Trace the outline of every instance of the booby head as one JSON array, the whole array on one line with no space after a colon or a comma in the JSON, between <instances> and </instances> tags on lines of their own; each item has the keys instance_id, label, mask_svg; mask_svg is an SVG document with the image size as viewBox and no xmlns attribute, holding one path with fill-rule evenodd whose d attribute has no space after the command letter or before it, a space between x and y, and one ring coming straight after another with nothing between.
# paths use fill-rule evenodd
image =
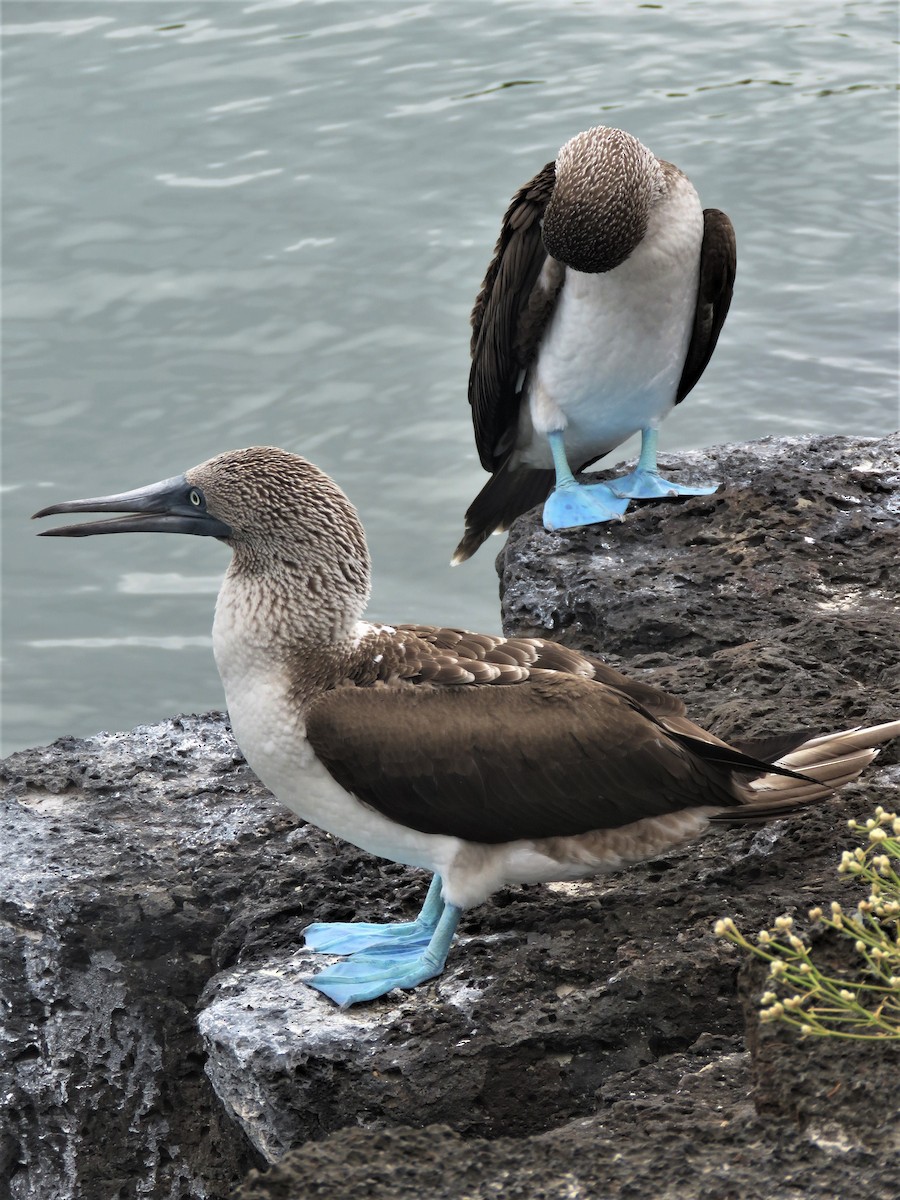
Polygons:
<instances>
[{"instance_id":1,"label":"booby head","mask_svg":"<svg viewBox=\"0 0 900 1200\"><path fill-rule=\"evenodd\" d=\"M333 480L304 457L273 447L253 447L222 454L186 472L188 483L201 492L211 513L229 526L231 533L227 540L232 547L234 570L257 573L287 570L317 581L323 595L331 591L353 591L362 609L367 601L370 587L370 560L364 531L354 506Z\"/></svg>"},{"instance_id":2,"label":"booby head","mask_svg":"<svg viewBox=\"0 0 900 1200\"><path fill-rule=\"evenodd\" d=\"M124 532L172 532L213 536L228 543L242 561L276 559L286 550L316 559L339 556L354 561L366 576L370 567L364 532L355 509L341 489L322 471L303 457L274 447L252 447L223 453L174 477L124 493L64 502L41 509L32 519L65 513L114 512L134 515L43 530L38 536L80 536Z\"/></svg>"},{"instance_id":3,"label":"booby head","mask_svg":"<svg viewBox=\"0 0 900 1200\"><path fill-rule=\"evenodd\" d=\"M577 134L560 149L555 163L555 184L543 218L542 237L547 251L553 258L583 273L599 273L610 271L623 263L640 243L646 231L652 206L666 193L665 175L659 160L633 136L619 129L599 126Z\"/></svg>"},{"instance_id":4,"label":"booby head","mask_svg":"<svg viewBox=\"0 0 900 1200\"><path fill-rule=\"evenodd\" d=\"M302 457L274 447L253 447L224 453L186 471L181 475L125 493L65 502L42 509L35 517L69 513L114 512L128 515L41 531L41 536L74 537L127 532L173 532L217 537L233 549L229 581L241 580L248 589L258 580L267 596L278 597L283 615L296 614L294 633L321 617L327 629L349 631L361 617L370 594L370 562L364 531L352 502L324 472Z\"/></svg>"},{"instance_id":5,"label":"booby head","mask_svg":"<svg viewBox=\"0 0 900 1200\"><path fill-rule=\"evenodd\" d=\"M441 973L462 911L508 884L578 880L664 853L716 821L753 822L784 816L825 797L872 762L879 742L900 734L900 721L811 739L787 738L773 764L770 749L729 745L688 720L680 700L628 679L594 657L542 639L487 635L423 625L380 626L361 620L370 574L363 528L351 503L331 480L302 457L267 447L224 453L176 477L132 492L47 506L37 516L90 511L121 514L102 521L45 531L57 537L158 530L216 537L232 548L232 559L216 604L213 645L235 737L251 768L278 799L303 819L382 857L435 872L420 916L402 924L314 924L306 930L307 945L319 952L348 956L307 980L342 1006L417 985Z\"/></svg>"}]
</instances>

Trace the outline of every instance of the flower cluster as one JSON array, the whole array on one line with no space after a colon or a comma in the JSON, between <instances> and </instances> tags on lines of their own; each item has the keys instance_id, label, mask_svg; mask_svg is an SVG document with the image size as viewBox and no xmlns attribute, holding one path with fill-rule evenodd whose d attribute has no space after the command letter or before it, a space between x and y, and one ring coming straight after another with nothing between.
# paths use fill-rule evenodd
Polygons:
<instances>
[{"instance_id":1,"label":"flower cluster","mask_svg":"<svg viewBox=\"0 0 900 1200\"><path fill-rule=\"evenodd\" d=\"M889 813L879 806L866 822L848 821L850 830L865 837L866 845L844 852L837 872L854 877L869 888L867 897L857 903L855 911L849 913L837 902L832 902L827 915L820 907L808 911L810 920L851 939L861 960L859 976L848 979L834 977L819 968L811 957L809 946L795 931L791 916L779 916L771 929L758 932L754 943L743 935L729 916L716 923L714 932L769 963L771 987L761 998L761 1020L786 1022L804 1033L868 1040L900 1040L900 820L896 813Z\"/></svg>"}]
</instances>

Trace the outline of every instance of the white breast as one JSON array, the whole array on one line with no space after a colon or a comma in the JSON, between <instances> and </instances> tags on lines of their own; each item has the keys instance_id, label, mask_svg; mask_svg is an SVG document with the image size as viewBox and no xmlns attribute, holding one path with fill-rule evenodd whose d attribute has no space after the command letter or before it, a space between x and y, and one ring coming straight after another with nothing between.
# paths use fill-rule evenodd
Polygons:
<instances>
[{"instance_id":1,"label":"white breast","mask_svg":"<svg viewBox=\"0 0 900 1200\"><path fill-rule=\"evenodd\" d=\"M303 709L292 694L286 661L271 644L260 643L248 635L252 623L241 619L247 608L231 583L220 594L213 631L214 654L226 694L226 701L235 739L254 772L275 797L299 817L374 854L404 863L436 870L456 852L458 839L437 837L404 828L365 805L340 787L315 755L307 739Z\"/></svg>"},{"instance_id":2,"label":"white breast","mask_svg":"<svg viewBox=\"0 0 900 1200\"><path fill-rule=\"evenodd\" d=\"M673 406L690 339L695 310L703 229L702 209L694 187L683 177L675 179L667 198L654 209L645 238L621 266L603 274L584 274L567 267L565 281L526 387L529 404L521 427L517 460L546 468L553 464L544 435L534 439L532 429L543 435L554 429L565 429L566 448L574 465L612 449L641 429L658 424Z\"/></svg>"}]
</instances>

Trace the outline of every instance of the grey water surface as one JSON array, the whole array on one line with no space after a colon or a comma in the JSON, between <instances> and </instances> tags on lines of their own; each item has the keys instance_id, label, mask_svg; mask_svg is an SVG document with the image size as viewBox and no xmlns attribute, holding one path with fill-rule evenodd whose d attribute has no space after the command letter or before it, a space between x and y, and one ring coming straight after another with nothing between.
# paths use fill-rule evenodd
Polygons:
<instances>
[{"instance_id":1,"label":"grey water surface","mask_svg":"<svg viewBox=\"0 0 900 1200\"><path fill-rule=\"evenodd\" d=\"M482 484L466 403L468 315L509 198L572 134L597 122L622 126L690 174L705 204L726 209L739 232L736 297L715 357L701 384L662 429L661 451L807 431L881 435L897 425L895 4L793 0L621 4L606 0L463 0L405 5L347 0L3 3L3 751L222 705L208 629L227 550L211 540L152 536L39 541L28 515L55 500L119 491L172 475L224 449L263 442L306 454L336 478L361 510L375 560L374 617L499 628L493 541L465 566L448 569L465 508Z\"/></svg>"}]
</instances>

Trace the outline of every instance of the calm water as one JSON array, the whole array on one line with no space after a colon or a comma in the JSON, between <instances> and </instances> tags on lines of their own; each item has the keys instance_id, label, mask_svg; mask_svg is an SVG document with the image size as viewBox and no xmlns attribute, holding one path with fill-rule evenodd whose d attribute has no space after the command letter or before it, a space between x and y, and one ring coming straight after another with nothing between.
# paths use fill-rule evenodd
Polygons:
<instances>
[{"instance_id":1,"label":"calm water","mask_svg":"<svg viewBox=\"0 0 900 1200\"><path fill-rule=\"evenodd\" d=\"M228 551L210 540L147 537L39 542L26 517L52 500L117 491L175 474L223 449L263 442L302 452L335 476L361 510L375 557L374 616L499 627L492 543L465 567L447 569L464 510L483 480L473 448L466 399L469 312L509 196L574 133L595 123L619 124L689 172L705 203L729 211L739 234L738 292L719 348L702 384L663 429L662 450L811 430L882 434L897 424L895 4L791 1L623 5L606 2L303 3L5 2L4 18L3 234L4 750L221 705L209 636L213 600Z\"/></svg>"}]
</instances>

